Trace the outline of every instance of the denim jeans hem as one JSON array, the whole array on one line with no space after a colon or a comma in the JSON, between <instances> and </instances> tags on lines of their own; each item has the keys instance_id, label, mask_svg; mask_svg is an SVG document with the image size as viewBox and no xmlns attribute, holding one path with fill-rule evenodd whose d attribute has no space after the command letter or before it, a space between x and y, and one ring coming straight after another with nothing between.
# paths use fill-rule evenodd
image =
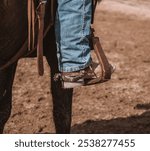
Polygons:
<instances>
[{"instance_id":1,"label":"denim jeans hem","mask_svg":"<svg viewBox=\"0 0 150 151\"><path fill-rule=\"evenodd\" d=\"M62 69L60 66L59 70L61 72L73 72L78 71L84 69L90 65L92 60L91 59L85 64L80 66L74 67L66 67Z\"/></svg>"}]
</instances>

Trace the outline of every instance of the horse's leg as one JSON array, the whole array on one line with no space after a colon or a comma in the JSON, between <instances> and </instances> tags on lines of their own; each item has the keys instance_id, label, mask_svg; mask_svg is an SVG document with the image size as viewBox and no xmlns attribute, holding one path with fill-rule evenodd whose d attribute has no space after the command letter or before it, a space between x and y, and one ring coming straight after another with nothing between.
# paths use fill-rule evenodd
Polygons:
<instances>
[{"instance_id":1,"label":"horse's leg","mask_svg":"<svg viewBox=\"0 0 150 151\"><path fill-rule=\"evenodd\" d=\"M71 128L71 124L72 108L72 89L66 89L66 90L61 88L61 86L60 82L55 82L52 77L51 80L51 85L53 101L53 113L55 125L56 131L56 133L70 133ZM54 74L52 70L51 76L53 77Z\"/></svg>"},{"instance_id":2,"label":"horse's leg","mask_svg":"<svg viewBox=\"0 0 150 151\"><path fill-rule=\"evenodd\" d=\"M58 71L58 65L56 53L56 46L54 34L54 28L52 28L48 34L45 41L45 54L48 62L51 68L51 89L53 101L53 115L56 131L56 133L70 133L71 126L72 108L72 99L73 89L63 89L62 90L60 81L54 81L53 76L54 78L55 73L59 72Z\"/></svg>"},{"instance_id":3,"label":"horse's leg","mask_svg":"<svg viewBox=\"0 0 150 151\"><path fill-rule=\"evenodd\" d=\"M16 63L12 65L6 69L5 69L2 71L0 71L0 133L3 133L3 130L6 123L10 116L12 103L12 87L14 79L15 72L17 64L18 63Z\"/></svg>"}]
</instances>

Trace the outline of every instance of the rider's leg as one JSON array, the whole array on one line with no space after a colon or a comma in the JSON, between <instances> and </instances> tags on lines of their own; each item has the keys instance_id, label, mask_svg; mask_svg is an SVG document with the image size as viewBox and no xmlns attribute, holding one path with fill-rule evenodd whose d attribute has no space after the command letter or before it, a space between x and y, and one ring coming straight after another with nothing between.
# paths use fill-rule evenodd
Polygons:
<instances>
[{"instance_id":1,"label":"rider's leg","mask_svg":"<svg viewBox=\"0 0 150 151\"><path fill-rule=\"evenodd\" d=\"M106 72L109 73L109 76L102 77L101 66L97 63L93 63L90 54L90 42L89 40L91 35L90 30L91 32L90 28L92 17L92 0L57 0L58 4L58 7L56 15L56 21L55 28L57 47L57 54L58 58L59 70L62 73L58 76L57 74L56 79L60 76L62 81L64 89L65 88L73 88L77 86L88 85L104 82L111 78L110 77L110 76L113 71L113 70L112 66L110 66L106 58L103 54L103 58L99 55L99 62L105 62L105 66L107 63L107 69L104 70L110 70ZM100 45L96 44L97 46L93 49L97 48L97 53L98 55L100 48L101 50ZM94 41L94 47L97 41L98 40ZM104 61L101 61L102 58Z\"/></svg>"},{"instance_id":2,"label":"rider's leg","mask_svg":"<svg viewBox=\"0 0 150 151\"><path fill-rule=\"evenodd\" d=\"M59 70L62 72L69 72L78 71L87 67L88 67L91 62L90 52L89 41L90 31L92 8L92 1L90 0L58 0L58 6L56 18L56 23L55 27L56 35L57 48L58 52Z\"/></svg>"}]
</instances>

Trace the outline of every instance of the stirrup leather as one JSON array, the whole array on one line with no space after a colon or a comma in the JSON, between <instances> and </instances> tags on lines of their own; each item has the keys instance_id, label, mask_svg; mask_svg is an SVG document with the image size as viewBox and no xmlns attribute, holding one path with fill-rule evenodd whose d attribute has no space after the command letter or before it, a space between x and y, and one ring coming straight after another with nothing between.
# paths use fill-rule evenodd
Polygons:
<instances>
[{"instance_id":1,"label":"stirrup leather","mask_svg":"<svg viewBox=\"0 0 150 151\"><path fill-rule=\"evenodd\" d=\"M114 72L115 68L115 67L110 64L107 58L101 45L99 37L96 37L94 33L95 31L92 27L92 46L96 55L98 61L100 66L101 66L101 71L100 76L101 74L101 80L107 80L111 79L111 74Z\"/></svg>"}]
</instances>

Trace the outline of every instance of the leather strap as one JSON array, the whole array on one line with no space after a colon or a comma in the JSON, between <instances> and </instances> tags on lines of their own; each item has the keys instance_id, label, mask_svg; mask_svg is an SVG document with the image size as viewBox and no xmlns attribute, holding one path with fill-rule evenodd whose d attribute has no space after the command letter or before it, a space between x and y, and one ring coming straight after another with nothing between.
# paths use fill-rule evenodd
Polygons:
<instances>
[{"instance_id":1,"label":"leather strap","mask_svg":"<svg viewBox=\"0 0 150 151\"><path fill-rule=\"evenodd\" d=\"M28 50L30 51L34 49L35 34L35 11L34 0L28 0L28 7L27 11L28 21Z\"/></svg>"},{"instance_id":2,"label":"leather strap","mask_svg":"<svg viewBox=\"0 0 150 151\"><path fill-rule=\"evenodd\" d=\"M44 35L43 37L44 25L45 9L46 4L46 0L41 0L39 5L37 9L38 25L38 35L37 50L37 60L38 72L41 77L44 73L43 57L43 41Z\"/></svg>"},{"instance_id":3,"label":"leather strap","mask_svg":"<svg viewBox=\"0 0 150 151\"><path fill-rule=\"evenodd\" d=\"M99 0L92 0L92 17L91 24L95 23L94 22L94 16L97 4Z\"/></svg>"}]
</instances>

